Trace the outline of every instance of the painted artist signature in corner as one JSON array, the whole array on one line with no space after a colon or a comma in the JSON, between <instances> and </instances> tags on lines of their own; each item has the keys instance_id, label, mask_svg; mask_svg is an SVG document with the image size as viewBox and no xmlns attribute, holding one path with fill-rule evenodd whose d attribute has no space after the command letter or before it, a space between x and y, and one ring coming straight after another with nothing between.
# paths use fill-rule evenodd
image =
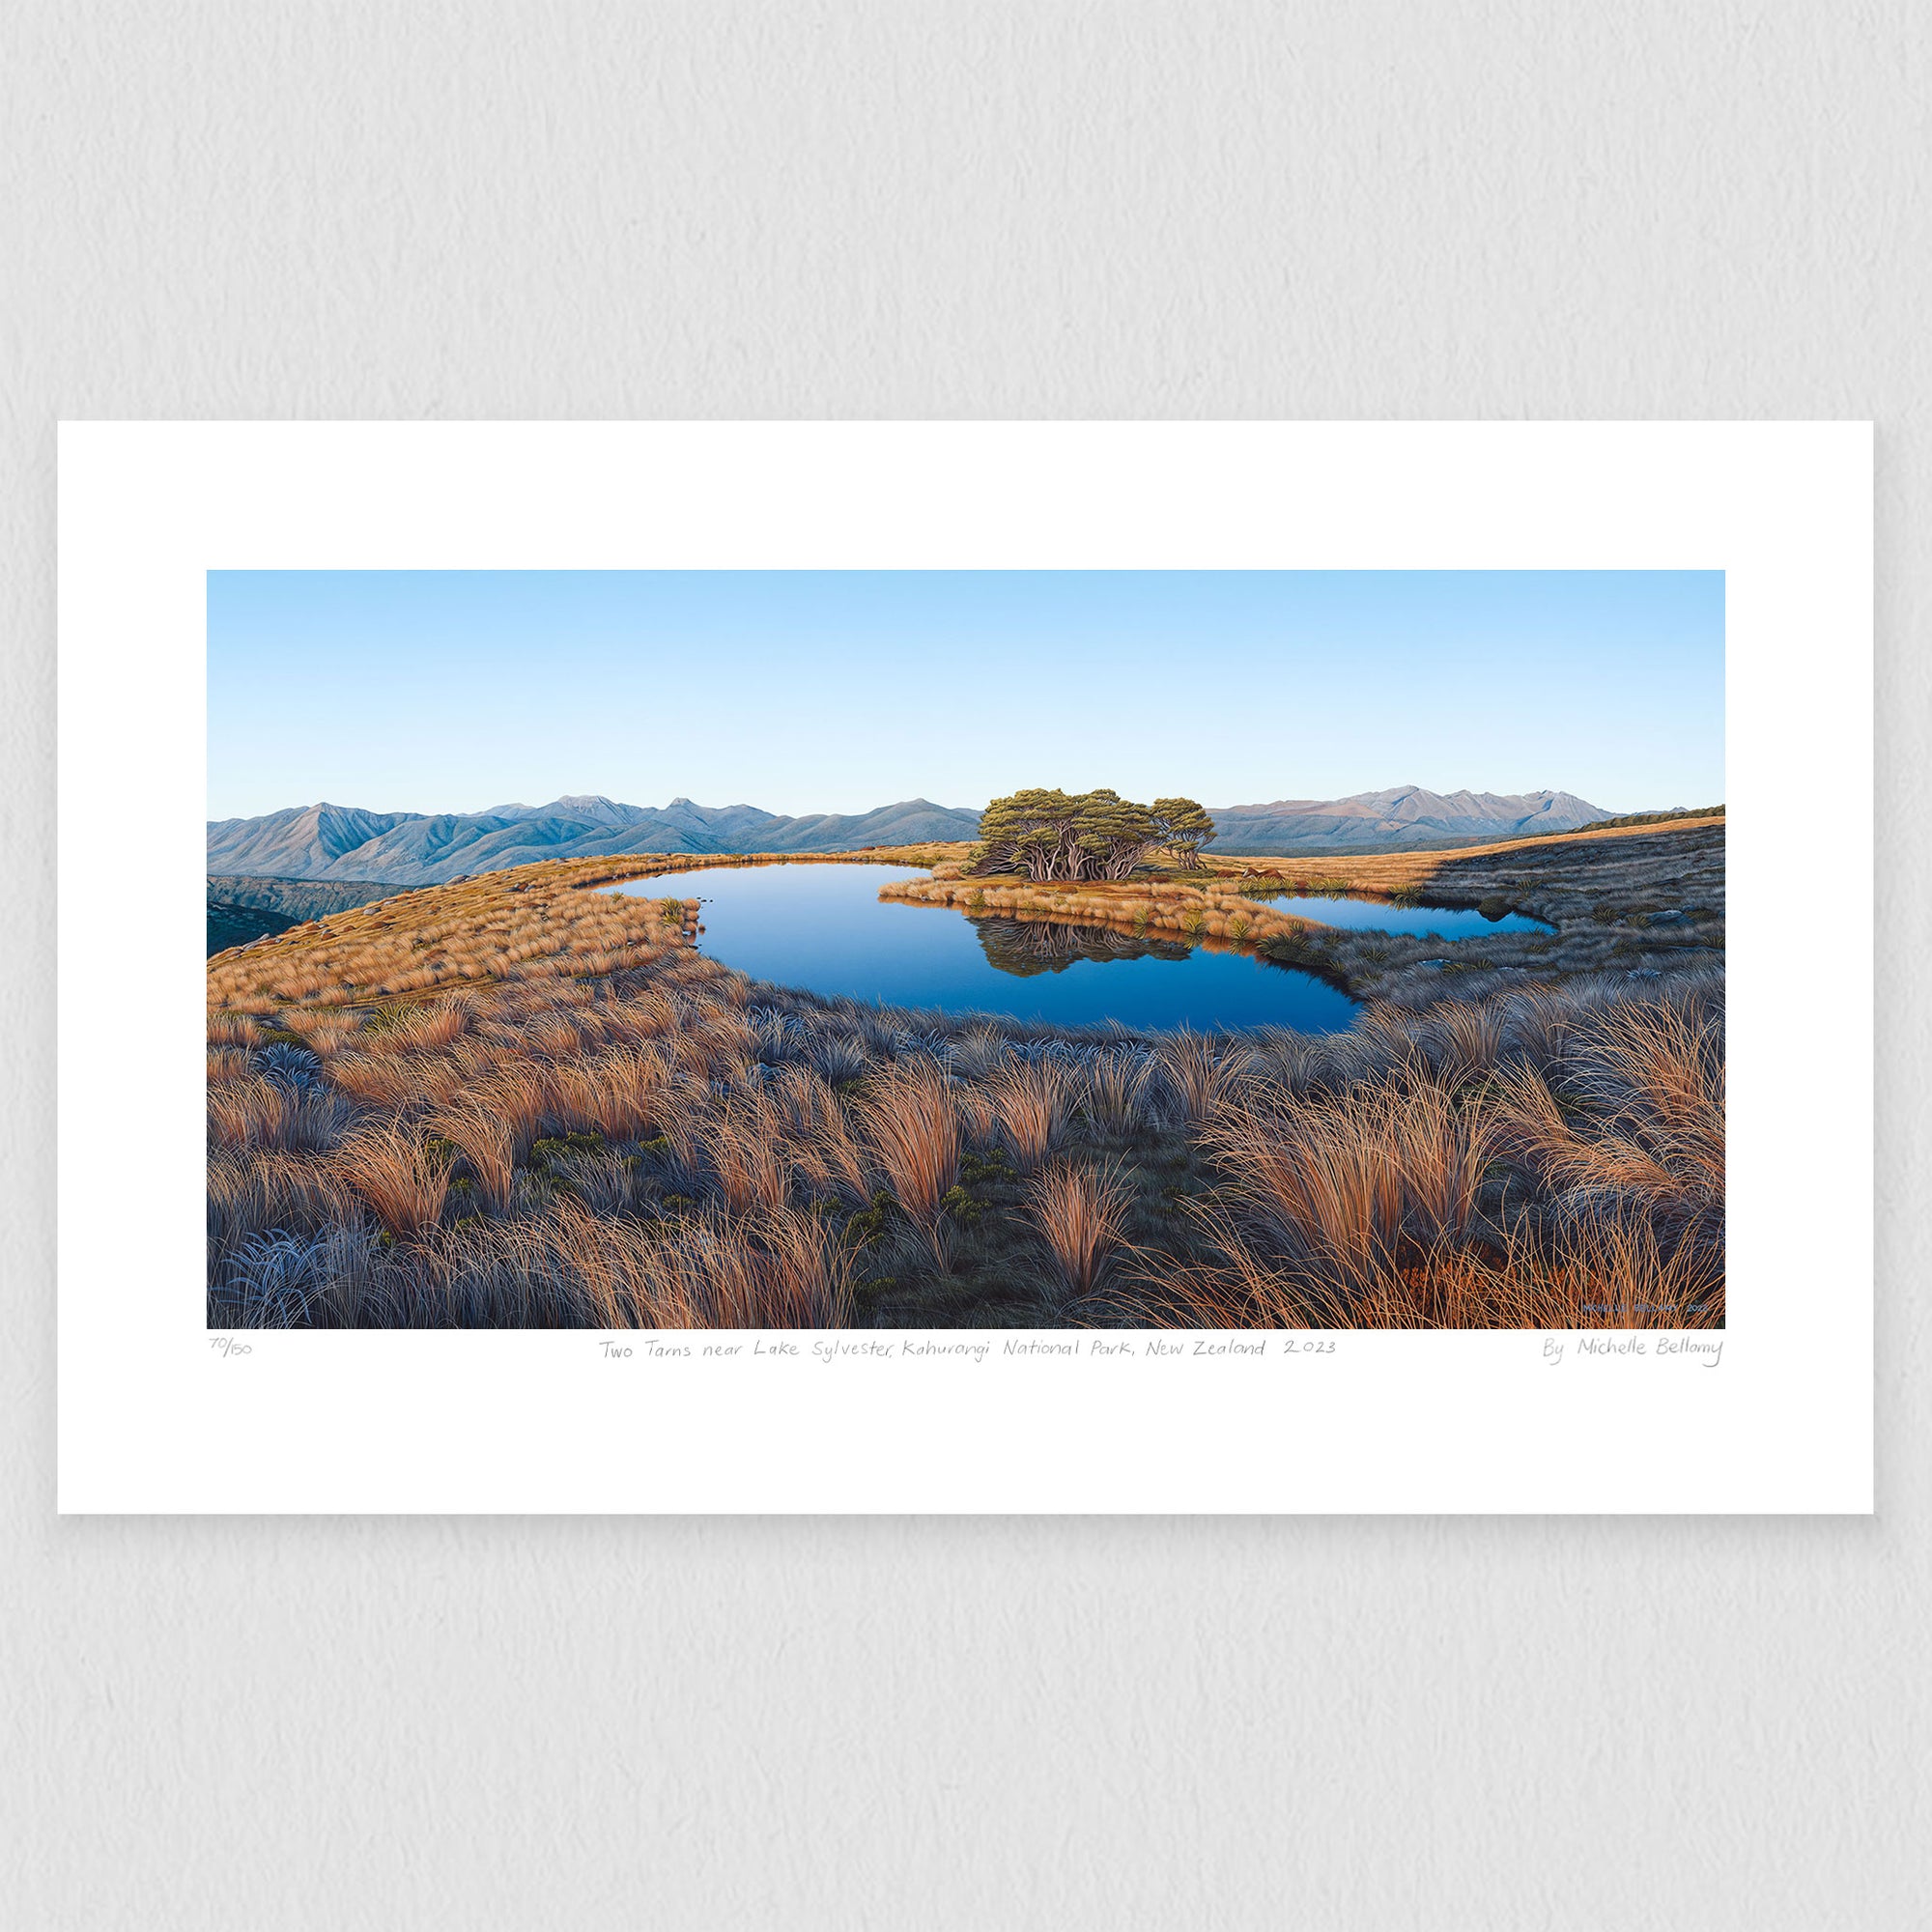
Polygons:
<instances>
[{"instance_id":1,"label":"painted artist signature in corner","mask_svg":"<svg viewBox=\"0 0 1932 1932\"><path fill-rule=\"evenodd\" d=\"M1651 1336L1630 1335L1581 1335L1573 1340L1544 1337L1541 1358L1546 1366L1558 1368L1571 1353L1579 1358L1625 1357L1688 1358L1710 1370L1720 1364L1725 1337L1705 1337L1664 1333Z\"/></svg>"}]
</instances>

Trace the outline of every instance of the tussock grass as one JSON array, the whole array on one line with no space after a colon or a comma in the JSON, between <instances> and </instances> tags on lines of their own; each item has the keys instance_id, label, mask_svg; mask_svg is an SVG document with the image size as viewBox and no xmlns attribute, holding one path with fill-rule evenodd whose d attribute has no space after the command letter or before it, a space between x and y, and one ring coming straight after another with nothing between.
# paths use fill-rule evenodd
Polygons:
<instances>
[{"instance_id":1,"label":"tussock grass","mask_svg":"<svg viewBox=\"0 0 1932 1932\"><path fill-rule=\"evenodd\" d=\"M463 1035L469 1021L470 1009L460 997L447 997L420 1007L400 1009L384 1016L385 1023L371 1029L369 1046L375 1051L401 1052L445 1046ZM313 1019L308 1022L312 1033L319 1027L343 1023Z\"/></svg>"},{"instance_id":2,"label":"tussock grass","mask_svg":"<svg viewBox=\"0 0 1932 1932\"><path fill-rule=\"evenodd\" d=\"M1028 1192L1042 1240L1051 1254L1065 1288L1075 1297L1085 1297L1097 1287L1104 1264L1121 1240L1130 1205L1130 1192L1115 1163L1087 1166L1058 1162L1036 1177Z\"/></svg>"},{"instance_id":3,"label":"tussock grass","mask_svg":"<svg viewBox=\"0 0 1932 1932\"><path fill-rule=\"evenodd\" d=\"M429 1311L453 1312L463 1325L633 1327L814 1327L842 1325L849 1319L853 1256L817 1219L787 1210L747 1221L711 1208L674 1226L647 1226L567 1200L543 1219L488 1222L460 1229L424 1248L413 1279L397 1293L395 1305L406 1321L433 1319Z\"/></svg>"},{"instance_id":4,"label":"tussock grass","mask_svg":"<svg viewBox=\"0 0 1932 1932\"><path fill-rule=\"evenodd\" d=\"M546 1120L564 1132L594 1132L615 1142L639 1136L663 1112L673 1076L656 1053L632 1047L621 1047L552 1068L537 1090L534 1119ZM518 1118L529 1120L533 1110L527 1105L517 1108Z\"/></svg>"},{"instance_id":5,"label":"tussock grass","mask_svg":"<svg viewBox=\"0 0 1932 1932\"><path fill-rule=\"evenodd\" d=\"M1410 1066L1342 1099L1310 1105L1280 1096L1251 1108L1218 1104L1202 1130L1205 1144L1228 1180L1220 1196L1194 1208L1208 1235L1246 1281L1278 1260L1343 1294L1359 1293L1425 1252L1462 1237L1473 1218L1492 1134L1480 1111L1456 1105L1449 1092Z\"/></svg>"},{"instance_id":6,"label":"tussock grass","mask_svg":"<svg viewBox=\"0 0 1932 1932\"><path fill-rule=\"evenodd\" d=\"M1204 1121L1235 1092L1252 1069L1252 1064L1243 1048L1181 1030L1157 1048L1154 1063L1167 1089L1189 1122Z\"/></svg>"},{"instance_id":7,"label":"tussock grass","mask_svg":"<svg viewBox=\"0 0 1932 1932\"><path fill-rule=\"evenodd\" d=\"M940 1213L945 1197L957 1182L961 1151L960 1127L948 1076L936 1064L918 1062L892 1065L875 1080L857 1109L865 1138L890 1184L897 1205L943 1258Z\"/></svg>"},{"instance_id":8,"label":"tussock grass","mask_svg":"<svg viewBox=\"0 0 1932 1932\"><path fill-rule=\"evenodd\" d=\"M901 1011L759 984L694 951L688 924L578 890L598 868L563 865L433 889L323 920L209 964L209 1319L237 1325L1704 1325L1723 1320L1724 1085L1721 965L1686 954L1656 980L1634 980L1620 965L1541 980L1492 972L1438 972L1415 994L1398 948L1388 968L1397 996L1372 1001L1347 1034L1141 1035L1124 1028L1032 1029L998 1017ZM1177 920L1203 896L1192 885L1134 881L1132 903ZM1588 921L1591 948L1623 928Z\"/></svg>"},{"instance_id":9,"label":"tussock grass","mask_svg":"<svg viewBox=\"0 0 1932 1932\"><path fill-rule=\"evenodd\" d=\"M971 1027L951 1042L951 1062L955 1071L966 1077L982 1080L996 1073L1007 1062L1009 1052L1009 1044L996 1030L983 1026Z\"/></svg>"},{"instance_id":10,"label":"tussock grass","mask_svg":"<svg viewBox=\"0 0 1932 1932\"><path fill-rule=\"evenodd\" d=\"M354 1111L340 1096L324 1091L291 1087L252 1074L211 1085L208 1094L209 1144L234 1150L260 1149L317 1151L335 1147L355 1118Z\"/></svg>"},{"instance_id":11,"label":"tussock grass","mask_svg":"<svg viewBox=\"0 0 1932 1932\"><path fill-rule=\"evenodd\" d=\"M708 1142L710 1164L724 1209L728 1215L745 1216L758 1209L770 1214L781 1213L789 1205L793 1177L788 1139L776 1111L753 1099L719 1119Z\"/></svg>"},{"instance_id":12,"label":"tussock grass","mask_svg":"<svg viewBox=\"0 0 1932 1932\"><path fill-rule=\"evenodd\" d=\"M990 1095L999 1131L1022 1172L1037 1168L1058 1145L1073 1103L1072 1086L1065 1069L1052 1062L1014 1065L995 1078Z\"/></svg>"},{"instance_id":13,"label":"tussock grass","mask_svg":"<svg viewBox=\"0 0 1932 1932\"><path fill-rule=\"evenodd\" d=\"M483 1203L493 1211L503 1212L510 1207L519 1156L527 1158L527 1144L520 1149L511 1123L480 1098L434 1116L431 1128L460 1153Z\"/></svg>"},{"instance_id":14,"label":"tussock grass","mask_svg":"<svg viewBox=\"0 0 1932 1932\"><path fill-rule=\"evenodd\" d=\"M356 1221L359 1209L334 1168L313 1159L277 1151L252 1149L243 1153L211 1147L208 1168L208 1233L212 1277L221 1278L229 1259L249 1241L274 1232L309 1236Z\"/></svg>"},{"instance_id":15,"label":"tussock grass","mask_svg":"<svg viewBox=\"0 0 1932 1932\"><path fill-rule=\"evenodd\" d=\"M419 1139L400 1127L368 1129L344 1145L336 1168L350 1188L365 1203L392 1236L412 1237L439 1224L448 1190L449 1173L446 1165Z\"/></svg>"},{"instance_id":16,"label":"tussock grass","mask_svg":"<svg viewBox=\"0 0 1932 1932\"><path fill-rule=\"evenodd\" d=\"M293 1009L281 1017L281 1025L298 1034L310 1050L323 1058L341 1051L362 1037L363 1029L359 1017L354 1014L318 1008Z\"/></svg>"},{"instance_id":17,"label":"tussock grass","mask_svg":"<svg viewBox=\"0 0 1932 1932\"><path fill-rule=\"evenodd\" d=\"M1260 1325L1695 1326L1720 1323L1723 1304L1722 1028L1715 1013L1669 1002L1608 1006L1577 1021L1565 1057L1551 1065L1519 1058L1476 1085L1443 1076L1422 1050L1373 1084L1313 1105L1276 1088L1258 1108L1219 1107L1203 1132L1224 1182L1212 1198L1189 1205L1213 1257L1168 1282L1179 1320ZM1502 1051L1510 1015L1492 1012L1481 1038Z\"/></svg>"},{"instance_id":18,"label":"tussock grass","mask_svg":"<svg viewBox=\"0 0 1932 1932\"><path fill-rule=\"evenodd\" d=\"M1145 1094L1156 1063L1121 1053L1099 1053L1088 1064L1083 1072L1080 1103L1090 1120L1103 1132L1123 1137L1131 1136L1141 1127L1147 1112Z\"/></svg>"}]
</instances>

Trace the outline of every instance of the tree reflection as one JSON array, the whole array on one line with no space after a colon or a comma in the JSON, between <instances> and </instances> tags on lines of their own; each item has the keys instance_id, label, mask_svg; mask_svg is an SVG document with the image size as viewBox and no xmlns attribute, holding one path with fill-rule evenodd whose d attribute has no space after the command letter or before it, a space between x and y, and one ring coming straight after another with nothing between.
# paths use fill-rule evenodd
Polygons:
<instances>
[{"instance_id":1,"label":"tree reflection","mask_svg":"<svg viewBox=\"0 0 1932 1932\"><path fill-rule=\"evenodd\" d=\"M1127 960L1151 957L1176 961L1187 959L1192 949L1183 941L1153 938L1101 926L1044 921L978 919L972 921L989 964L1001 972L1023 978L1062 971L1078 960Z\"/></svg>"}]
</instances>

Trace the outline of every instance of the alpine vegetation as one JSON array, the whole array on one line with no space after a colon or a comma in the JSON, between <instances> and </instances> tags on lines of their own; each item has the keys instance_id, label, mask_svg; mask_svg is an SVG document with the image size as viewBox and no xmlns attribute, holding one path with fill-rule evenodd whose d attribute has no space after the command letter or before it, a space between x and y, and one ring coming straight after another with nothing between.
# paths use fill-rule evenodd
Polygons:
<instances>
[{"instance_id":1,"label":"alpine vegetation","mask_svg":"<svg viewBox=\"0 0 1932 1932\"><path fill-rule=\"evenodd\" d=\"M967 869L974 874L1022 873L1032 881L1124 880L1162 851L1186 869L1199 869L1201 847L1215 836L1214 822L1197 802L1180 798L1156 799L1151 807L1125 800L1109 788L1072 795L1061 790L1034 788L992 800L980 818L980 836Z\"/></svg>"},{"instance_id":2,"label":"alpine vegetation","mask_svg":"<svg viewBox=\"0 0 1932 1932\"><path fill-rule=\"evenodd\" d=\"M995 1013L891 1007L753 978L708 952L700 900L678 895L675 874L716 860L647 855L532 865L355 905L217 954L208 974L208 1316L216 1326L636 1327L1702 1327L1724 1319L1724 1078L1720 826L1588 835L1439 867L1548 912L1552 934L1435 945L1438 958L1336 952L1325 967L1362 986L1354 1023L1337 1033L1048 1025ZM1116 924L1247 952L1260 973L1281 940L1185 802L1036 792L998 802L980 845L867 855L931 868L937 891L1125 893ZM997 911L1009 923L1068 919L1066 904ZM1118 973L1133 949L1082 954L1094 974ZM983 918L969 898L906 918ZM612 897L594 887L643 878L648 895Z\"/></svg>"}]
</instances>

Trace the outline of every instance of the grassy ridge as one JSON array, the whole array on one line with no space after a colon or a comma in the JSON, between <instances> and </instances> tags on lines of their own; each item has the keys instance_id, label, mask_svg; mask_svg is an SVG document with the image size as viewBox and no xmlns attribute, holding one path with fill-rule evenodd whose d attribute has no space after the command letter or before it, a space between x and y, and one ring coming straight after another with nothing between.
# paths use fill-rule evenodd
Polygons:
<instances>
[{"instance_id":1,"label":"grassy ridge","mask_svg":"<svg viewBox=\"0 0 1932 1932\"><path fill-rule=\"evenodd\" d=\"M1577 970L1540 985L1483 971L1435 976L1428 998L1376 1001L1349 1034L1317 1038L1276 1029L1234 1038L1041 1029L991 1018L883 1009L757 983L702 955L675 874L722 863L709 856L544 865L389 896L209 962L209 1314L225 1325L1153 1325L1680 1326L1723 1318L1722 970L1683 953L1661 978ZM639 873L666 877L659 898L600 895L584 887ZM1574 862L1548 859L1548 894L1577 892Z\"/></svg>"},{"instance_id":2,"label":"grassy ridge","mask_svg":"<svg viewBox=\"0 0 1932 1932\"><path fill-rule=\"evenodd\" d=\"M1208 862L1218 870L1298 880L1319 877L1332 880L1339 889L1371 893L1416 891L1451 881L1470 869L1498 866L1509 854L1547 855L1611 839L1669 838L1699 830L1721 831L1724 821L1721 807L1709 815L1681 818L1640 816L1635 820L1595 825L1578 831L1484 842L1480 844L1438 850L1421 849L1340 857L1325 855L1306 862L1208 855Z\"/></svg>"},{"instance_id":3,"label":"grassy ridge","mask_svg":"<svg viewBox=\"0 0 1932 1932\"><path fill-rule=\"evenodd\" d=\"M371 882L323 881L213 874L208 879L208 952L210 955L285 931L307 921L359 905L393 893L393 886Z\"/></svg>"}]
</instances>

